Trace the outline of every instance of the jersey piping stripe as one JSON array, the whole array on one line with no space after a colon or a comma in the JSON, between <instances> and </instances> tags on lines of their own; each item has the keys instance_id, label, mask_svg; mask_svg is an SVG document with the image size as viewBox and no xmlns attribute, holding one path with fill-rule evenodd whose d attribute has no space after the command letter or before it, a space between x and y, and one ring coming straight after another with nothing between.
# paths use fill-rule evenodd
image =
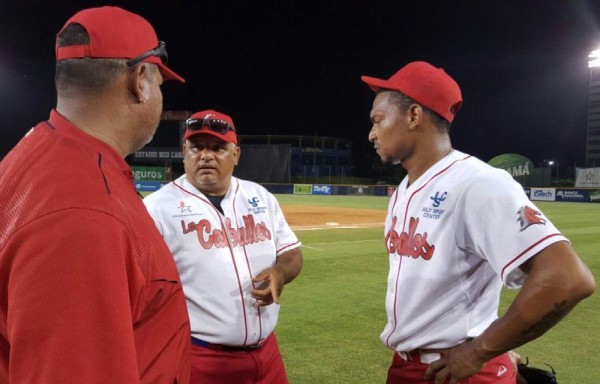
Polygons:
<instances>
[{"instance_id":1,"label":"jersey piping stripe","mask_svg":"<svg viewBox=\"0 0 600 384\"><path fill-rule=\"evenodd\" d=\"M541 239L533 244L518 255L503 267L501 274L501 279L504 280L504 274L507 268L529 251L544 241L550 238L558 236L564 236L560 233L554 233L556 234L549 235Z\"/></svg>"},{"instance_id":2,"label":"jersey piping stripe","mask_svg":"<svg viewBox=\"0 0 600 384\"><path fill-rule=\"evenodd\" d=\"M238 288L240 295L240 300L242 308L244 319L245 335L244 342L245 346L248 335L248 329L246 307L245 303L243 299L243 292L236 262L235 261L233 250L231 244L230 235L225 226L221 217L222 215L208 200L204 199L200 196L187 190L173 181L172 183L178 188L184 192L188 194L197 198L205 203L210 207L215 210L219 219L223 233L225 233L233 265L236 273L236 277L238 282Z\"/></svg>"},{"instance_id":3,"label":"jersey piping stripe","mask_svg":"<svg viewBox=\"0 0 600 384\"><path fill-rule=\"evenodd\" d=\"M250 276L250 281L254 289L256 289L255 282L252 280L254 276L252 271L250 265L245 245L241 245L243 250L247 268ZM238 230L240 227L238 220L239 216L238 217L235 201L236 203L237 196L239 189L239 182L238 180L236 187L234 195L233 206L234 214ZM262 318L261 307L257 305L258 316L259 322L259 335L257 343L261 341L262 337ZM246 324L246 336L243 345L246 345L248 341L248 328ZM257 299L254 300L258 303Z\"/></svg>"},{"instance_id":4,"label":"jersey piping stripe","mask_svg":"<svg viewBox=\"0 0 600 384\"><path fill-rule=\"evenodd\" d=\"M102 169L102 155L100 152L98 155L98 167L102 176L105 187L109 195L111 192L105 175Z\"/></svg>"},{"instance_id":5,"label":"jersey piping stripe","mask_svg":"<svg viewBox=\"0 0 600 384\"><path fill-rule=\"evenodd\" d=\"M424 188L433 180L437 177L445 172L455 164L460 161L464 161L471 157L471 154L461 159L457 159L434 175L428 180L419 188L412 193L407 202L403 220L402 229L403 233L405 230L406 220L408 215L410 203L413 197ZM392 329L386 339L386 346L391 349L390 344L390 339L394 332L397 326L397 314L398 284L401 266L402 266L403 257L399 255L398 269L395 282L395 287L396 287L394 299L394 324ZM395 210L398 196L398 188L396 191L396 198L392 207L392 212L396 211ZM388 247L387 240L386 239L386 249L390 249Z\"/></svg>"},{"instance_id":6,"label":"jersey piping stripe","mask_svg":"<svg viewBox=\"0 0 600 384\"><path fill-rule=\"evenodd\" d=\"M297 241L297 242L290 244L277 250L276 253L278 255L283 251L300 243L300 241Z\"/></svg>"},{"instance_id":7,"label":"jersey piping stripe","mask_svg":"<svg viewBox=\"0 0 600 384\"><path fill-rule=\"evenodd\" d=\"M49 127L54 130L56 130L56 128L50 123L51 122L47 120L43 122Z\"/></svg>"}]
</instances>

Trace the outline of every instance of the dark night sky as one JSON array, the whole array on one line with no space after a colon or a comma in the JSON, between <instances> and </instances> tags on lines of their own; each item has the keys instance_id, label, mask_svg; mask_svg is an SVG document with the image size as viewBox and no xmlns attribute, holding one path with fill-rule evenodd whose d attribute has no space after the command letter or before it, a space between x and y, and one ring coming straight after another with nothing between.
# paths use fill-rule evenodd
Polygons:
<instances>
[{"instance_id":1,"label":"dark night sky","mask_svg":"<svg viewBox=\"0 0 600 384\"><path fill-rule=\"evenodd\" d=\"M196 1L157 0L112 2L0 0L0 158L4 155L32 125L46 118L55 101L53 81L54 61L54 36L68 18L79 9L103 4L118 5L142 15L154 25L160 39L168 42L169 66L188 80L186 84L166 83L163 89L166 110L187 110L216 109L232 115L240 134L301 134L348 138L353 140L356 161L367 161L374 154L366 136L370 128L368 116L374 94L360 80L361 74L386 78L409 61L425 60L443 68L456 79L462 90L464 102L451 131L454 147L486 160L503 153L521 153L537 163L549 158L560 163L584 165L587 110L588 53L600 45L600 1L583 0L495 1L474 0L436 1L286 1L282 0Z\"/></svg>"}]
</instances>

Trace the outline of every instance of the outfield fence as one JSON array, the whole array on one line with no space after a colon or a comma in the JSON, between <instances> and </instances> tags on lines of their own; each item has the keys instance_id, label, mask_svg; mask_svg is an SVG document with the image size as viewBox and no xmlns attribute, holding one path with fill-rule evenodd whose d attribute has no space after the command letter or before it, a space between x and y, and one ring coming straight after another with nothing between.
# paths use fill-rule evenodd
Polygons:
<instances>
[{"instance_id":1,"label":"outfield fence","mask_svg":"<svg viewBox=\"0 0 600 384\"><path fill-rule=\"evenodd\" d=\"M587 202L600 203L600 189L570 188L535 188L524 188L527 195L532 201L546 201L569 202Z\"/></svg>"},{"instance_id":2,"label":"outfield fence","mask_svg":"<svg viewBox=\"0 0 600 384\"><path fill-rule=\"evenodd\" d=\"M271 193L281 194L312 195L351 195L390 196L395 190L397 186L381 185L342 185L320 184L263 184ZM558 188L536 187L524 187L525 192L532 201L582 202L587 202L600 203L600 189L596 188Z\"/></svg>"}]
</instances>

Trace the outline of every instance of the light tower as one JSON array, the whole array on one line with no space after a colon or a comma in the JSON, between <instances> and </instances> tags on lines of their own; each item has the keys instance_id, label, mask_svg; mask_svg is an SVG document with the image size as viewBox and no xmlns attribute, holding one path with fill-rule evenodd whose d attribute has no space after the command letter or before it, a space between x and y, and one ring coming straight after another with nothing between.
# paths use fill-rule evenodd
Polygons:
<instances>
[{"instance_id":1,"label":"light tower","mask_svg":"<svg viewBox=\"0 0 600 384\"><path fill-rule=\"evenodd\" d=\"M591 52L588 57L589 58L588 65L590 72L588 95L588 113L586 145L586 166L588 167L600 164L600 48Z\"/></svg>"}]
</instances>

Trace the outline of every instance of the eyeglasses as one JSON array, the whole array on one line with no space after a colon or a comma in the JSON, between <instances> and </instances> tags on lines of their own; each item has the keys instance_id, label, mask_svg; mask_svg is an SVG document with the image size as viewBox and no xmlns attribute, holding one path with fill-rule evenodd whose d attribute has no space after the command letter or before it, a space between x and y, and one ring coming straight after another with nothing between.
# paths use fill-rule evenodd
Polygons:
<instances>
[{"instance_id":1,"label":"eyeglasses","mask_svg":"<svg viewBox=\"0 0 600 384\"><path fill-rule=\"evenodd\" d=\"M151 56L156 56L160 58L163 64L167 64L168 59L168 55L166 50L166 46L164 41L159 41L159 45L155 48L151 50L147 51L136 57L127 61L127 65L131 67L147 58Z\"/></svg>"},{"instance_id":2,"label":"eyeglasses","mask_svg":"<svg viewBox=\"0 0 600 384\"><path fill-rule=\"evenodd\" d=\"M186 121L186 126L188 130L193 131L197 131L201 129L206 126L212 131L216 132L220 134L225 134L229 131L236 132L235 127L228 122L220 119L213 118L209 115L201 119L191 118Z\"/></svg>"}]
</instances>

